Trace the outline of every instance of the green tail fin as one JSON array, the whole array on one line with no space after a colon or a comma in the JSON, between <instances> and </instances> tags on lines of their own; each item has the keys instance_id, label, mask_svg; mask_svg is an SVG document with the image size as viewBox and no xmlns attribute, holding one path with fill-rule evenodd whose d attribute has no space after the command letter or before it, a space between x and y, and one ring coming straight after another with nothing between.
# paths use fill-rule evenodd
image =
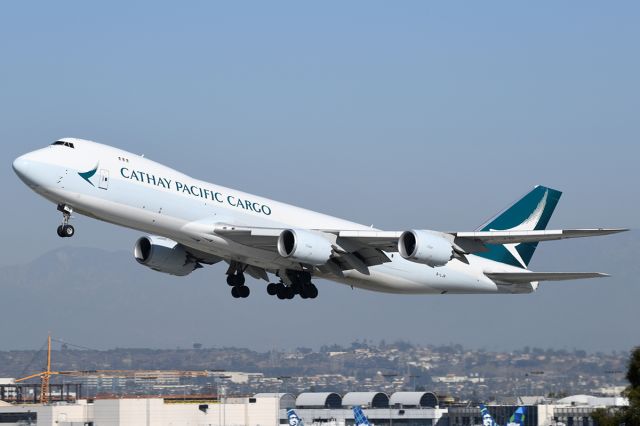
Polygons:
<instances>
[{"instance_id":1,"label":"green tail fin","mask_svg":"<svg viewBox=\"0 0 640 426\"><path fill-rule=\"evenodd\" d=\"M549 222L562 193L556 190L542 186L536 186L533 190L477 229L479 231L512 230L516 231L535 230L544 230ZM538 242L533 243L526 243L502 245L487 245L488 251L476 254L482 257L503 263L523 268L527 267L537 247Z\"/></svg>"}]
</instances>

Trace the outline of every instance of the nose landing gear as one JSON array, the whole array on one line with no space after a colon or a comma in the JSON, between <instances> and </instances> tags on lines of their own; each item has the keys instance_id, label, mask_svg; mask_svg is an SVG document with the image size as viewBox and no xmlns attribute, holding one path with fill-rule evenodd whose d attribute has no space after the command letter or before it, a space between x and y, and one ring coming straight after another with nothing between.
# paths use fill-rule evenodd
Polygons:
<instances>
[{"instance_id":1,"label":"nose landing gear","mask_svg":"<svg viewBox=\"0 0 640 426\"><path fill-rule=\"evenodd\" d=\"M73 226L68 223L71 217L72 209L71 207L64 204L59 204L57 207L58 211L62 212L63 216L63 220L61 225L57 227L57 232L58 236L63 238L67 237L71 237L75 234L75 230Z\"/></svg>"}]
</instances>

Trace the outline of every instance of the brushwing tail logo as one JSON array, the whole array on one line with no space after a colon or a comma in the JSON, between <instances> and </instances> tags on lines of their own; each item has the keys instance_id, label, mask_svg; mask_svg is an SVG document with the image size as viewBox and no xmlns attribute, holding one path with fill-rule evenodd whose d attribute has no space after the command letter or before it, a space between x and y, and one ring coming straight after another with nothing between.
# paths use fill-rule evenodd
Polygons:
<instances>
[{"instance_id":1,"label":"brushwing tail logo","mask_svg":"<svg viewBox=\"0 0 640 426\"><path fill-rule=\"evenodd\" d=\"M78 175L81 177L90 184L90 185L95 186L91 181L90 179L95 175L98 169L99 165L100 164L96 164L96 166L92 169L86 172L78 172Z\"/></svg>"},{"instance_id":2,"label":"brushwing tail logo","mask_svg":"<svg viewBox=\"0 0 640 426\"><path fill-rule=\"evenodd\" d=\"M516 226L511 228L502 230L503 231L527 231L534 230L541 219L546 207L549 190L545 190L544 195L534 210L523 222ZM504 244L505 249L512 255L523 268L526 268L527 264L522 257L519 250L520 242L515 244ZM497 229L490 229L490 231L497 231Z\"/></svg>"}]
</instances>

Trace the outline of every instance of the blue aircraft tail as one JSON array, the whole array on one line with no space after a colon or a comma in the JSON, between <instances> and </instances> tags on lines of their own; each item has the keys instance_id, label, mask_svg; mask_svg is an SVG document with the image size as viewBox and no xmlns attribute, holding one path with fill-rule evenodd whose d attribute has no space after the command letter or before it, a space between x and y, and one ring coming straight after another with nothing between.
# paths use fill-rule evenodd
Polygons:
<instances>
[{"instance_id":1,"label":"blue aircraft tail","mask_svg":"<svg viewBox=\"0 0 640 426\"><path fill-rule=\"evenodd\" d=\"M353 406L353 410L355 423L355 426L370 426L370 424L361 407L359 406Z\"/></svg>"},{"instance_id":2,"label":"blue aircraft tail","mask_svg":"<svg viewBox=\"0 0 640 426\"><path fill-rule=\"evenodd\" d=\"M304 424L301 418L296 414L295 410L291 409L287 410L288 421L290 426L304 426Z\"/></svg>"},{"instance_id":3,"label":"blue aircraft tail","mask_svg":"<svg viewBox=\"0 0 640 426\"><path fill-rule=\"evenodd\" d=\"M544 230L550 219L561 196L562 192L543 186L536 186L533 190L478 228L477 231L484 231L511 230L515 231ZM479 256L496 261L518 267L526 268L530 261L537 247L537 242L502 245L486 245L490 249L485 252L475 253Z\"/></svg>"},{"instance_id":4,"label":"blue aircraft tail","mask_svg":"<svg viewBox=\"0 0 640 426\"><path fill-rule=\"evenodd\" d=\"M509 419L507 426L524 426L526 407L520 406L516 410ZM483 426L499 426L494 420L490 413L485 405L480 404L480 408Z\"/></svg>"},{"instance_id":5,"label":"blue aircraft tail","mask_svg":"<svg viewBox=\"0 0 640 426\"><path fill-rule=\"evenodd\" d=\"M518 407L518 408L512 415L509 420L509 425L516 425L520 426L524 425L526 411L526 407Z\"/></svg>"}]
</instances>

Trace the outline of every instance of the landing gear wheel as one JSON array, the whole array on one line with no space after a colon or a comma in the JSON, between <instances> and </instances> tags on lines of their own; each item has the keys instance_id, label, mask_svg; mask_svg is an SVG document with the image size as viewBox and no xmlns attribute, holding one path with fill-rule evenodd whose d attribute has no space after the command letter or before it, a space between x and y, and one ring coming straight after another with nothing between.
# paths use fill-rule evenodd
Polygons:
<instances>
[{"instance_id":1,"label":"landing gear wheel","mask_svg":"<svg viewBox=\"0 0 640 426\"><path fill-rule=\"evenodd\" d=\"M61 225L57 227L57 235L62 238L66 236L64 234L63 231L63 226Z\"/></svg>"},{"instance_id":2,"label":"landing gear wheel","mask_svg":"<svg viewBox=\"0 0 640 426\"><path fill-rule=\"evenodd\" d=\"M241 297L239 287L234 286L231 290L231 293L234 298L239 298Z\"/></svg>"},{"instance_id":3,"label":"landing gear wheel","mask_svg":"<svg viewBox=\"0 0 640 426\"><path fill-rule=\"evenodd\" d=\"M309 298L314 299L318 296L318 291L317 287L313 284L312 284L306 288L306 291Z\"/></svg>"},{"instance_id":4,"label":"landing gear wheel","mask_svg":"<svg viewBox=\"0 0 640 426\"><path fill-rule=\"evenodd\" d=\"M284 285L280 284L278 284L277 287L277 291L276 296L279 298L277 299L283 300L287 298L287 289Z\"/></svg>"},{"instance_id":5,"label":"landing gear wheel","mask_svg":"<svg viewBox=\"0 0 640 426\"><path fill-rule=\"evenodd\" d=\"M272 296L277 294L278 292L278 284L274 283L269 283L267 286L267 293Z\"/></svg>"},{"instance_id":6,"label":"landing gear wheel","mask_svg":"<svg viewBox=\"0 0 640 426\"><path fill-rule=\"evenodd\" d=\"M294 289L291 287L287 287L286 294L286 298L290 300L294 298L296 293Z\"/></svg>"},{"instance_id":7,"label":"landing gear wheel","mask_svg":"<svg viewBox=\"0 0 640 426\"><path fill-rule=\"evenodd\" d=\"M71 225L65 225L63 226L62 227L62 231L63 237L71 237L74 235L75 231L74 227Z\"/></svg>"},{"instance_id":8,"label":"landing gear wheel","mask_svg":"<svg viewBox=\"0 0 640 426\"><path fill-rule=\"evenodd\" d=\"M249 296L250 292L250 290L248 286L246 286L242 285L244 286L235 287L238 291L239 294L241 298L246 298Z\"/></svg>"}]
</instances>

